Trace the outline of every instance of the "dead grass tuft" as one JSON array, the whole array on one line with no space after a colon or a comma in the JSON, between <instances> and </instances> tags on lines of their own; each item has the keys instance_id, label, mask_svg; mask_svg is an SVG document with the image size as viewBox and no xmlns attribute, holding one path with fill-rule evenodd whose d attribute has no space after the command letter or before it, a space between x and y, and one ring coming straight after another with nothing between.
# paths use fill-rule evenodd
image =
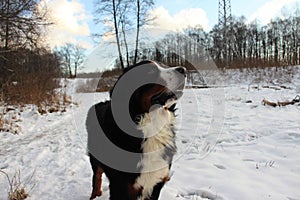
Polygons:
<instances>
[{"instance_id":1,"label":"dead grass tuft","mask_svg":"<svg viewBox=\"0 0 300 200\"><path fill-rule=\"evenodd\" d=\"M0 170L0 172L6 176L9 185L8 194L8 200L23 200L30 196L26 190L25 185L22 183L21 178L20 170L19 170L15 173L13 177L10 177L7 173L2 170ZM32 177L31 175L30 180Z\"/></svg>"},{"instance_id":2,"label":"dead grass tuft","mask_svg":"<svg viewBox=\"0 0 300 200\"><path fill-rule=\"evenodd\" d=\"M0 113L0 131L2 131L4 127L4 122L3 115L4 114Z\"/></svg>"}]
</instances>

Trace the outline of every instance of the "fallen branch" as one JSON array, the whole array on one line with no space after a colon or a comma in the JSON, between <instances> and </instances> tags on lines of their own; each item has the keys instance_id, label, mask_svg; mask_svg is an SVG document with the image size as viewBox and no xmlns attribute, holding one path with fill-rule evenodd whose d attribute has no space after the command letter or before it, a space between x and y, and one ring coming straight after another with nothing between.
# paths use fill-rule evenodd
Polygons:
<instances>
[{"instance_id":1,"label":"fallen branch","mask_svg":"<svg viewBox=\"0 0 300 200\"><path fill-rule=\"evenodd\" d=\"M292 101L290 102L286 101L288 102L278 102L277 105L279 106L283 106L292 105L296 103Z\"/></svg>"},{"instance_id":2,"label":"fallen branch","mask_svg":"<svg viewBox=\"0 0 300 200\"><path fill-rule=\"evenodd\" d=\"M262 103L264 106L267 105L274 107L278 106L277 105L276 103L268 101L269 100L264 99L263 98Z\"/></svg>"},{"instance_id":3,"label":"fallen branch","mask_svg":"<svg viewBox=\"0 0 300 200\"><path fill-rule=\"evenodd\" d=\"M282 106L293 105L296 103L300 102L300 97L298 94L292 101L278 102L277 103L269 101L265 99L262 100L262 104L265 106L266 105L274 107L278 106Z\"/></svg>"},{"instance_id":4,"label":"fallen branch","mask_svg":"<svg viewBox=\"0 0 300 200\"><path fill-rule=\"evenodd\" d=\"M300 102L300 96L298 94L293 100L293 102L298 103Z\"/></svg>"}]
</instances>

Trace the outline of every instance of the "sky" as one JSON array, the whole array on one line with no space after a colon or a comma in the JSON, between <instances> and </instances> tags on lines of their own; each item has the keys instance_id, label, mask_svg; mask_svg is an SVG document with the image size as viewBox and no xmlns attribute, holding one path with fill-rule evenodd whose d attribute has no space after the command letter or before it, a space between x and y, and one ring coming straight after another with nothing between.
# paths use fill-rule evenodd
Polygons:
<instances>
[{"instance_id":1,"label":"sky","mask_svg":"<svg viewBox=\"0 0 300 200\"><path fill-rule=\"evenodd\" d=\"M92 40L91 34L104 32L103 26L96 25L94 22L94 0L43 0L42 2L46 4L50 12L51 19L56 24L49 28L49 32L46 40L51 48L62 46L67 42L79 44L80 45L87 49L87 51L92 52L99 44ZM154 9L149 11L149 16L155 16L154 24L156 28L172 31L176 31L190 26L201 25L205 31L209 31L218 21L218 0L156 0L155 3ZM248 20L249 23L255 20L262 24L266 24L273 18L278 17L282 17L282 13L288 14L294 11L296 7L300 8L300 0L253 0L249 1L241 0L231 0L231 8L233 16L245 16Z\"/></svg>"}]
</instances>

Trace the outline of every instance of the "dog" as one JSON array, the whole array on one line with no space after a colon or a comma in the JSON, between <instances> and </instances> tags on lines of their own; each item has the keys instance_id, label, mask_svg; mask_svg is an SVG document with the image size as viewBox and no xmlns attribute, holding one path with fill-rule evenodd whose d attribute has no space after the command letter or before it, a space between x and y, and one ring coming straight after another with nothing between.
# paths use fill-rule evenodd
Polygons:
<instances>
[{"instance_id":1,"label":"dog","mask_svg":"<svg viewBox=\"0 0 300 200\"><path fill-rule=\"evenodd\" d=\"M183 90L185 85L186 71L185 67L170 67L154 61L143 61L135 65L125 68L124 73L119 77L110 93L110 100L96 104L89 109L86 121L86 125L88 134L88 148L91 166L93 171L92 184L92 192L90 200L102 195L102 175L104 172L109 181L110 200L157 200L164 185L170 178L169 174L173 157L176 152L175 135L175 118L176 104L178 100L183 94Z\"/></svg>"}]
</instances>

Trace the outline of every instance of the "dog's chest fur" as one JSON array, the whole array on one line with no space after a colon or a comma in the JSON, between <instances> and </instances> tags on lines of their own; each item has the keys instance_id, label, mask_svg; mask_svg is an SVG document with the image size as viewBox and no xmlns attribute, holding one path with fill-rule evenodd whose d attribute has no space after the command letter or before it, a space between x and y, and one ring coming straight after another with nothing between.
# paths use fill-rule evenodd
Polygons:
<instances>
[{"instance_id":1,"label":"dog's chest fur","mask_svg":"<svg viewBox=\"0 0 300 200\"><path fill-rule=\"evenodd\" d=\"M141 175L137 179L134 186L137 189L142 188L142 195L139 199L144 199L150 196L154 187L154 186L161 182L169 178L169 171L172 158L176 151L175 140L175 135L173 130L175 121L174 113L167 110L162 107L150 112L144 115L139 124L139 129L143 132L145 139L142 145L142 149L143 155L141 160L138 164L141 169Z\"/></svg>"}]
</instances>

